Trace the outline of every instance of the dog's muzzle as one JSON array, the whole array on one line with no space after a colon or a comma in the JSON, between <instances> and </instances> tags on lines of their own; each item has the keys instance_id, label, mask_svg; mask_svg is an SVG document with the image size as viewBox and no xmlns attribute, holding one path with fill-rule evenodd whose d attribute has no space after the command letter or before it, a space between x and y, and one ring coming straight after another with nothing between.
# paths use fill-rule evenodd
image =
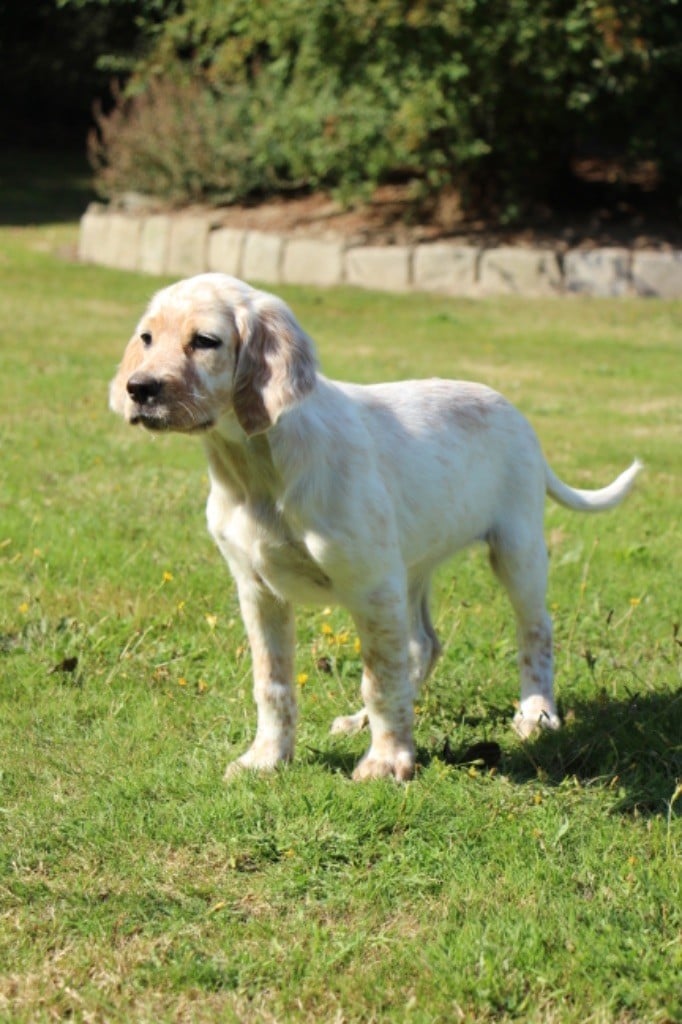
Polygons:
<instances>
[{"instance_id":1,"label":"dog's muzzle","mask_svg":"<svg viewBox=\"0 0 682 1024\"><path fill-rule=\"evenodd\" d=\"M158 400L161 395L163 387L162 381L158 378L150 374L138 372L132 375L128 380L126 385L126 389L131 398L140 406L150 405Z\"/></svg>"},{"instance_id":2,"label":"dog's muzzle","mask_svg":"<svg viewBox=\"0 0 682 1024\"><path fill-rule=\"evenodd\" d=\"M134 404L130 417L130 423L134 425L141 424L151 430L166 430L169 426L167 412L160 404L163 390L163 383L159 378L147 373L138 372L132 375L126 383L126 389Z\"/></svg>"}]
</instances>

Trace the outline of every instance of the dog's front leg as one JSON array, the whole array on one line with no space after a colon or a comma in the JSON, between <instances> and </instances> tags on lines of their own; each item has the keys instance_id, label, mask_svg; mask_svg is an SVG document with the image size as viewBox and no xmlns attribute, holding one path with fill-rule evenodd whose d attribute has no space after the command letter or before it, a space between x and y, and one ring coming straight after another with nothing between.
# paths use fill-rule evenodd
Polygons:
<instances>
[{"instance_id":1,"label":"dog's front leg","mask_svg":"<svg viewBox=\"0 0 682 1024\"><path fill-rule=\"evenodd\" d=\"M225 778L230 778L243 769L273 770L279 763L290 761L294 753L297 712L293 683L295 633L293 609L289 604L279 600L256 581L242 578L238 580L240 606L251 649L253 662L254 695L257 708L257 729L255 738L250 748L226 769Z\"/></svg>"},{"instance_id":2,"label":"dog's front leg","mask_svg":"<svg viewBox=\"0 0 682 1024\"><path fill-rule=\"evenodd\" d=\"M362 780L392 776L401 781L409 780L415 772L415 752L412 732L413 724L413 689L409 678L408 621L405 596L399 587L388 583L371 594L362 608L352 609L362 646L363 658L362 695L371 733L371 746L354 771L353 779Z\"/></svg>"}]
</instances>

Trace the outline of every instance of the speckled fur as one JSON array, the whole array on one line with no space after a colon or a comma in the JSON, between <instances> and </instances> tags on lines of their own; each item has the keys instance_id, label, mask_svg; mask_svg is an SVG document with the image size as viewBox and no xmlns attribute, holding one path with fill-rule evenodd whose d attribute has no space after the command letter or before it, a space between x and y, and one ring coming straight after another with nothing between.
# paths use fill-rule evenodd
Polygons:
<instances>
[{"instance_id":1,"label":"speckled fur","mask_svg":"<svg viewBox=\"0 0 682 1024\"><path fill-rule=\"evenodd\" d=\"M616 505L629 490L639 467L636 463L602 491L577 491L560 482L547 465L532 427L503 397L480 384L438 380L411 381L365 387L328 381L317 370L313 345L284 302L225 275L209 274L179 282L154 296L128 346L110 391L111 407L129 421L149 428L202 434L207 452L211 487L207 510L209 529L233 573L252 652L258 723L253 745L227 769L227 777L244 768L270 769L293 758L297 715L294 685L294 603L341 603L352 613L361 640L364 664L361 689L364 708L333 723L334 731L350 731L369 723L372 744L354 773L357 779L391 776L404 781L414 773L413 706L416 693L441 653L428 609L429 579L435 567L456 550L479 540L489 544L492 568L509 593L517 621L522 696L514 724L523 737L539 726L560 726L553 695L551 624L545 606L547 559L542 529L545 494L576 510L596 511Z\"/></svg>"}]
</instances>

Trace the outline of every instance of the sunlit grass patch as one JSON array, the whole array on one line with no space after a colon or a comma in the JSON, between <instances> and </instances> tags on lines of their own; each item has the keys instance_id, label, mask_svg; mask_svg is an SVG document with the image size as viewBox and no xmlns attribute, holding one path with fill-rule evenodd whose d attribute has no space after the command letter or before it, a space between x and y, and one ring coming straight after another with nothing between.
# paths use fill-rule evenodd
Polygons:
<instances>
[{"instance_id":1,"label":"sunlit grass patch","mask_svg":"<svg viewBox=\"0 0 682 1024\"><path fill-rule=\"evenodd\" d=\"M565 729L523 745L509 727L518 690L513 616L480 548L462 553L437 573L433 616L446 653L417 704L418 775L413 783L354 785L348 777L368 738L329 736L331 720L358 708L362 653L350 617L338 608L299 611L296 681L301 717L297 760L268 778L247 775L223 786L224 765L246 748L254 728L249 655L232 582L205 531L206 472L201 448L187 439L139 436L107 413L105 388L141 307L160 281L73 264L51 253L76 235L69 229L0 232L3 274L2 314L0 571L0 1016L9 1020L380 1021L664 1022L680 1019L680 821L682 764L680 484L679 305L653 302L458 302L430 297L283 289L300 319L317 339L326 372L363 381L434 374L482 379L502 390L529 414L558 473L579 486L599 486L639 454L647 468L634 494L617 512L589 519L549 505L550 605L555 626L557 689Z\"/></svg>"}]
</instances>

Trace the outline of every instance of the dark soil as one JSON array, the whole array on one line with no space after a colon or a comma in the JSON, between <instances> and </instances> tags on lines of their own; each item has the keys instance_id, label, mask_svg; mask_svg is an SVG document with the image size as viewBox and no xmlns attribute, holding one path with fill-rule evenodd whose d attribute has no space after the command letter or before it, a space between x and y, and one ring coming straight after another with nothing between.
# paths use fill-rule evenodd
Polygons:
<instances>
[{"instance_id":1,"label":"dark soil","mask_svg":"<svg viewBox=\"0 0 682 1024\"><path fill-rule=\"evenodd\" d=\"M576 247L625 246L631 248L663 249L682 248L682 218L674 202L666 198L659 186L654 165L646 161L627 173L617 161L586 159L575 163L571 174L551 205L520 223L504 225L496 218L464 214L457 192L444 193L430 208L419 211L411 200L408 185L386 185L379 188L369 203L348 208L326 193L301 194L215 209L216 221L224 226L329 239L343 238L354 244L408 244L445 239L483 246L512 245L553 247L560 251Z\"/></svg>"},{"instance_id":2,"label":"dark soil","mask_svg":"<svg viewBox=\"0 0 682 1024\"><path fill-rule=\"evenodd\" d=\"M429 217L417 217L403 189L393 186L379 188L370 204L347 209L328 195L321 194L275 199L252 205L224 207L219 212L221 222L228 226L330 239L343 237L357 244L409 244L446 239L487 246L503 245L550 246L562 250L575 247L626 246L632 248L682 248L682 222L658 198L638 197L636 202L627 199L599 204L569 204L565 207L508 227L482 217L462 216L456 197L444 197Z\"/></svg>"}]
</instances>

